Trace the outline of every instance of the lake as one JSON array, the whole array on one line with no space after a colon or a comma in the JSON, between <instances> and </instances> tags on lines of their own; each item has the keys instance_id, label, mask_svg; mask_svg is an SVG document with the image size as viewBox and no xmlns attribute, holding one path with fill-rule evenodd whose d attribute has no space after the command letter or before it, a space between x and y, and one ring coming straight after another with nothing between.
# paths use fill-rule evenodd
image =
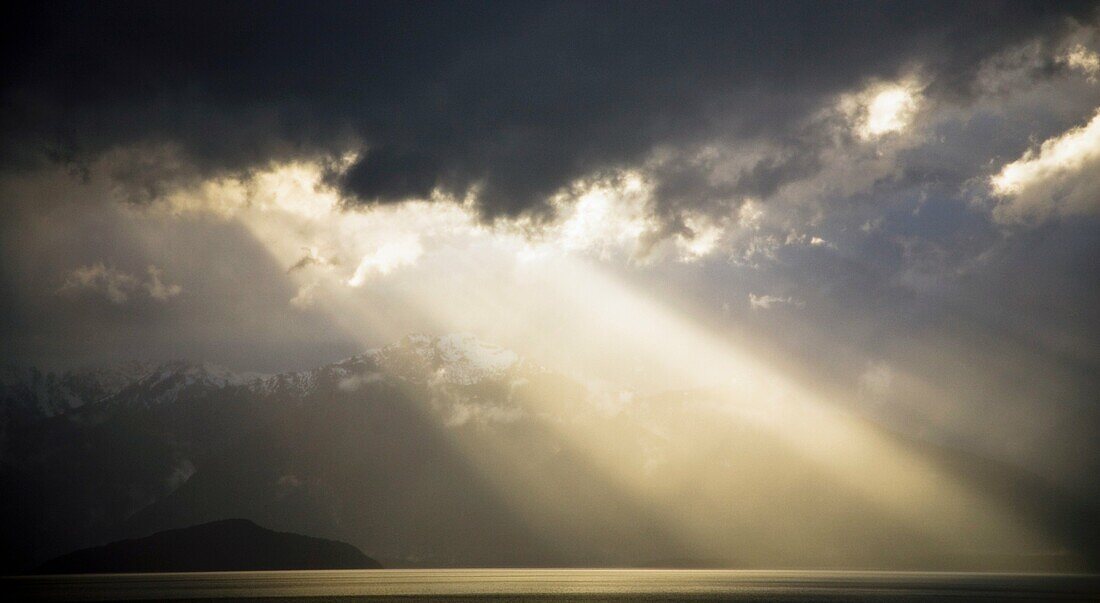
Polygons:
<instances>
[{"instance_id":1,"label":"lake","mask_svg":"<svg viewBox=\"0 0 1100 603\"><path fill-rule=\"evenodd\" d=\"M1100 600L1100 577L1092 575L999 574L969 573L714 570L522 569L470 569L462 570L349 570L45 576L2 578L4 589L28 600L100 601L107 600L194 599L246 600L278 597L317 600L345 597L381 599L418 596L441 600L548 600L559 601L600 600L755 600L759 601L874 600L897 594L910 601L935 599Z\"/></svg>"}]
</instances>

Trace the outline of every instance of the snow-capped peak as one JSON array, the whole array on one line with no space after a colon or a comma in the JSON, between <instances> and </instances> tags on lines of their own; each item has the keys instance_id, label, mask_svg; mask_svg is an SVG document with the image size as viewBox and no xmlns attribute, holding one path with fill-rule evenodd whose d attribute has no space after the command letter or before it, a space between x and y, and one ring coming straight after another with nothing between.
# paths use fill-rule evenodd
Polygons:
<instances>
[{"instance_id":1,"label":"snow-capped peak","mask_svg":"<svg viewBox=\"0 0 1100 603\"><path fill-rule=\"evenodd\" d=\"M515 352L478 340L470 334L451 334L439 338L436 342L436 348L443 363L442 370L446 372L447 381L465 383L473 382L484 378L502 374L519 362L519 357Z\"/></svg>"},{"instance_id":2,"label":"snow-capped peak","mask_svg":"<svg viewBox=\"0 0 1100 603\"><path fill-rule=\"evenodd\" d=\"M139 403L146 406L152 406L174 402L184 391L199 392L211 392L231 386L245 385L251 377L247 375L240 375L222 367L208 363L192 363L181 359L164 363L147 373L112 399L116 402L124 404Z\"/></svg>"},{"instance_id":3,"label":"snow-capped peak","mask_svg":"<svg viewBox=\"0 0 1100 603\"><path fill-rule=\"evenodd\" d=\"M155 387L167 381L180 382L184 385L208 385L218 387L223 387L229 385L242 385L247 379L220 366L209 363L193 363L180 360L165 363L142 378L139 382L148 387Z\"/></svg>"},{"instance_id":4,"label":"snow-capped peak","mask_svg":"<svg viewBox=\"0 0 1100 603\"><path fill-rule=\"evenodd\" d=\"M241 387L254 394L265 395L275 394L303 399L315 392L336 388L342 391L356 391L364 385L392 378L432 385L470 385L513 377L531 367L514 352L480 340L471 334L461 333L439 336L416 334L406 336L398 342L311 370L265 375L254 373L237 373L210 363L196 363L180 360L166 362L156 366L130 362L113 368L60 373L41 373L35 369L0 368L0 406L25 408L40 416L53 416L89 405L107 404L111 407L143 406L152 407L196 397L205 398L228 388Z\"/></svg>"}]
</instances>

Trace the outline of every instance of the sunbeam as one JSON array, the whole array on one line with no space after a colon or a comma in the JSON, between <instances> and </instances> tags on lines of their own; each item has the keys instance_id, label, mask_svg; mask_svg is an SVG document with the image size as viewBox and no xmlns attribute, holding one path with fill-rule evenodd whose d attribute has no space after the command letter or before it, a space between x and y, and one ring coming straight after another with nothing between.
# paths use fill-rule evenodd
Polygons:
<instances>
[{"instance_id":1,"label":"sunbeam","mask_svg":"<svg viewBox=\"0 0 1100 603\"><path fill-rule=\"evenodd\" d=\"M656 559L664 549L684 558L728 558L750 545L755 563L875 563L852 551L870 542L883 567L896 562L879 548L891 547L893 555L932 557L939 551L1002 555L1025 550L1041 556L1060 549L1032 520L962 483L931 458L917 454L903 439L851 414L852 402L822 397L751 354L752 344L709 332L653 296L624 283L576 251L599 247L598 255L613 253L623 231L594 229L591 196L580 195L577 213L565 213L563 227L534 241L515 231L481 227L460 203L412 204L389 208L348 210L322 185L320 167L299 163L254 175L229 212L288 267L288 278L298 285L301 311L321 313L365 348L415 330L440 333L467 332L502 345L583 385L580 390L540 389L521 382L504 407L452 423L439 418L441 431L467 430L453 442L516 510L567 551L581 539L625 538L641 516L652 528L635 544ZM462 418L488 402L444 389L434 404L461 404ZM207 202L189 195L173 200L172 212L207 206L232 207L220 193ZM899 528L865 530L857 524L867 516ZM481 420L504 424L499 433L477 428ZM809 500L816 488L836 495L830 500ZM207 195L228 187L207 185L190 195ZM517 427L533 416L550 419L535 426ZM555 469L564 457L572 460L568 473Z\"/></svg>"}]
</instances>

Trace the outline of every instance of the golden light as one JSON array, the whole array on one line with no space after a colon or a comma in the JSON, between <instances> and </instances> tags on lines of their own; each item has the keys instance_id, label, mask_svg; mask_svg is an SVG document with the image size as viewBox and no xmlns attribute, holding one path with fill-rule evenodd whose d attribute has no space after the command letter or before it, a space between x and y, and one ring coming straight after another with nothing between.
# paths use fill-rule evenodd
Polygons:
<instances>
[{"instance_id":1,"label":"golden light","mask_svg":"<svg viewBox=\"0 0 1100 603\"><path fill-rule=\"evenodd\" d=\"M1053 546L1021 518L961 486L878 429L843 410L846 405L802 385L755 357L750 341L737 341L703 328L649 294L626 285L591 258L617 253L626 258L646 224L638 207L641 185L627 182L625 189L594 187L582 193L540 240L532 241L517 232L481 227L461 204L420 202L363 210L345 209L320 184L320 169L299 165L255 176L251 183L200 189L196 196L217 190L216 207L226 208L227 191L253 191L239 200L234 214L286 266L305 265L287 275L299 284L298 296L286 303L323 313L361 342L394 340L412 330L473 333L584 383L590 394L567 412L557 395L528 395L522 406L478 411L459 400L439 423L441 431L460 429L474 421L514 421L524 412L546 417L562 441L606 482L608 491L648 510L667 536L692 555L716 555L730 546L727 535L735 527L761 550L828 550L841 544L837 526L791 527L791 518L817 513L811 501L782 498L784 489L798 488L799 474L783 475L794 466L814 466L813 477L855 494L868 509L907 525L926 543L940 543L946 549L981 545L993 550L1034 550ZM530 522L554 520L561 524L540 526L561 539L561 546L600 529L568 511L572 494L522 461L515 447L529 444L501 437L475 446L457 437L454 443ZM690 226L697 235L680 243L686 258L713 252L721 232L720 226L702 221ZM685 392L674 405L642 401L663 390ZM751 222L760 210L745 203L738 218ZM730 436L741 434L763 447L754 451ZM684 487L694 488L690 512L683 509ZM734 479L711 479L733 467L739 472ZM190 198L182 207L200 206L202 202ZM614 517L596 517L606 525L614 525Z\"/></svg>"}]
</instances>

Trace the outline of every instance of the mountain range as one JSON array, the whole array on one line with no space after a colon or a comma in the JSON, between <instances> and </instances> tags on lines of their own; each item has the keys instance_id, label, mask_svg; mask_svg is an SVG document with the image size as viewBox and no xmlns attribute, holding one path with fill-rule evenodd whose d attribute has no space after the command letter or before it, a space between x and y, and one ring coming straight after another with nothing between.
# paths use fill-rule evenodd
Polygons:
<instances>
[{"instance_id":1,"label":"mountain range","mask_svg":"<svg viewBox=\"0 0 1100 603\"><path fill-rule=\"evenodd\" d=\"M1016 468L900 435L868 423L867 431L931 469L938 483L955 483L1039 530L1006 535L985 510L945 489L904 505L904 512L881 503L882 483L847 484L791 448L791 444L713 391L695 390L643 395L622 391L610 395L467 335L411 335L393 344L311 370L270 375L236 373L207 364L178 361L153 366L136 363L105 369L52 373L30 368L0 369L0 572L21 572L68 551L228 518L244 518L274 529L349 542L389 567L530 566L648 566L673 558L678 566L920 568L1094 568L1096 533L1090 522L1095 506L1068 498L1056 488ZM854 459L874 473L874 457Z\"/></svg>"}]
</instances>

